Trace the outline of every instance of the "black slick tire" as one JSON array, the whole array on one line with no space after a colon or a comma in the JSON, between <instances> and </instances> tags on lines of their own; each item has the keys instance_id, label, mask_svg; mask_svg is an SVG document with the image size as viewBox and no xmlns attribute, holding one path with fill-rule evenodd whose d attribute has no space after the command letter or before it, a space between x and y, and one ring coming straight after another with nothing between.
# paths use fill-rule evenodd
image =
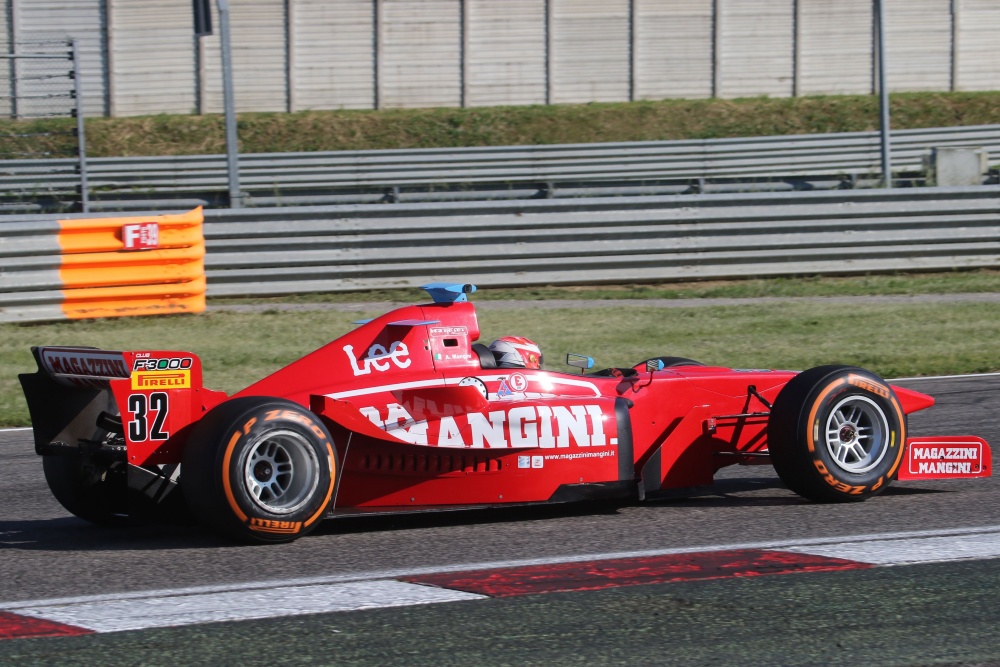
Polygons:
<instances>
[{"instance_id":1,"label":"black slick tire","mask_svg":"<svg viewBox=\"0 0 1000 667\"><path fill-rule=\"evenodd\" d=\"M775 470L789 489L810 500L821 502L843 502L860 501L882 492L896 475L903 455L906 432L906 419L899 402L889 386L878 376L861 368L830 364L804 371L789 381L776 398L768 422L768 448Z\"/></svg>"},{"instance_id":2,"label":"black slick tire","mask_svg":"<svg viewBox=\"0 0 1000 667\"><path fill-rule=\"evenodd\" d=\"M298 404L284 399L261 397L243 397L224 402L213 409L195 425L186 443L181 470L181 484L186 500L196 516L209 526L241 541L261 543L289 542L313 530L326 513L333 497L338 469L336 450L328 430L315 415Z\"/></svg>"},{"instance_id":3,"label":"black slick tire","mask_svg":"<svg viewBox=\"0 0 1000 667\"><path fill-rule=\"evenodd\" d=\"M122 526L128 523L128 507L126 486L124 474L111 470L107 467L84 463L80 455L68 455L52 456L42 456L43 470L47 485L55 498L65 509L77 517L98 525L107 526Z\"/></svg>"}]
</instances>

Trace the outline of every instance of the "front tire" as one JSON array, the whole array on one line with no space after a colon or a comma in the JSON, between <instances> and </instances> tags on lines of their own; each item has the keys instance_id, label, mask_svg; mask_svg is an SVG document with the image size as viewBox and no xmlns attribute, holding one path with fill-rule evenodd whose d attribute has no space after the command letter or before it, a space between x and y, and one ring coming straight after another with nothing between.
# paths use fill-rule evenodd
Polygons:
<instances>
[{"instance_id":1,"label":"front tire","mask_svg":"<svg viewBox=\"0 0 1000 667\"><path fill-rule=\"evenodd\" d=\"M209 525L242 541L271 543L292 541L314 529L326 513L333 496L338 467L336 452L329 431L315 415L294 402L268 397L245 397L228 401L216 407L197 424L188 440L183 457L181 483L186 498L193 511Z\"/></svg>"},{"instance_id":2,"label":"front tire","mask_svg":"<svg viewBox=\"0 0 1000 667\"><path fill-rule=\"evenodd\" d=\"M846 502L863 500L883 491L895 476L902 458L906 434L906 419L898 400L884 380L866 370L849 366L832 365L813 368L794 377L781 391L775 401L768 423L768 447L772 462L780 478L791 490L804 497L818 502Z\"/></svg>"}]
</instances>

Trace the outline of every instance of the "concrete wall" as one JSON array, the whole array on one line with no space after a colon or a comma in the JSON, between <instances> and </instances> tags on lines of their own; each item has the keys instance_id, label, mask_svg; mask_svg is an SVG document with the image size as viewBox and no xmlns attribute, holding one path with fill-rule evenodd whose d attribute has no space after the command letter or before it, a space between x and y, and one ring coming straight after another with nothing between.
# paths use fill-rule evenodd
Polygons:
<instances>
[{"instance_id":1,"label":"concrete wall","mask_svg":"<svg viewBox=\"0 0 1000 667\"><path fill-rule=\"evenodd\" d=\"M871 93L874 89L873 0L335 0L230 0L237 111L278 111L597 102L648 99ZM81 45L86 114L119 116L162 113L220 112L222 104L217 10L213 7L215 35L194 38L191 0L0 0L0 47L9 51L11 41L52 34L76 36ZM1000 27L1000 3L995 0L884 0L887 14L887 63L892 91L1000 90L1000 60L995 53Z\"/></svg>"}]
</instances>

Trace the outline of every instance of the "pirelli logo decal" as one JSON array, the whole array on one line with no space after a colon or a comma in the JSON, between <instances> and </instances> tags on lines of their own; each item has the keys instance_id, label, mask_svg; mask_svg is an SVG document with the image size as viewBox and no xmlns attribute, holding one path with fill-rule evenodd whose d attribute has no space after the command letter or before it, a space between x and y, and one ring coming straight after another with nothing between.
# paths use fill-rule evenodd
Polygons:
<instances>
[{"instance_id":1,"label":"pirelli logo decal","mask_svg":"<svg viewBox=\"0 0 1000 667\"><path fill-rule=\"evenodd\" d=\"M133 390L153 390L176 389L186 389L191 388L191 370L174 370L172 371L136 371L131 374L131 385Z\"/></svg>"},{"instance_id":2,"label":"pirelli logo decal","mask_svg":"<svg viewBox=\"0 0 1000 667\"><path fill-rule=\"evenodd\" d=\"M851 373L848 377L849 384L883 397L887 399L890 397L889 389L883 385L872 381L867 378Z\"/></svg>"},{"instance_id":3,"label":"pirelli logo decal","mask_svg":"<svg viewBox=\"0 0 1000 667\"><path fill-rule=\"evenodd\" d=\"M283 521L254 518L250 518L249 523L250 528L255 530L280 534L295 534L302 530L302 522L294 521Z\"/></svg>"}]
</instances>

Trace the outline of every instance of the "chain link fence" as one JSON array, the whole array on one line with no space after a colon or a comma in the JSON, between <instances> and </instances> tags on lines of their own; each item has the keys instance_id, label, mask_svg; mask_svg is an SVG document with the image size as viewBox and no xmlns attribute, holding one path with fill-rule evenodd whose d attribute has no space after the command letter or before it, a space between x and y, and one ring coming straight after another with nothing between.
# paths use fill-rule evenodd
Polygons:
<instances>
[{"instance_id":1,"label":"chain link fence","mask_svg":"<svg viewBox=\"0 0 1000 667\"><path fill-rule=\"evenodd\" d=\"M75 41L56 37L9 43L0 42L0 177L16 187L6 188L0 199L0 212L44 210L88 211L85 138L81 107L81 94L79 82L79 60ZM73 188L44 186L52 175L76 174Z\"/></svg>"}]
</instances>

